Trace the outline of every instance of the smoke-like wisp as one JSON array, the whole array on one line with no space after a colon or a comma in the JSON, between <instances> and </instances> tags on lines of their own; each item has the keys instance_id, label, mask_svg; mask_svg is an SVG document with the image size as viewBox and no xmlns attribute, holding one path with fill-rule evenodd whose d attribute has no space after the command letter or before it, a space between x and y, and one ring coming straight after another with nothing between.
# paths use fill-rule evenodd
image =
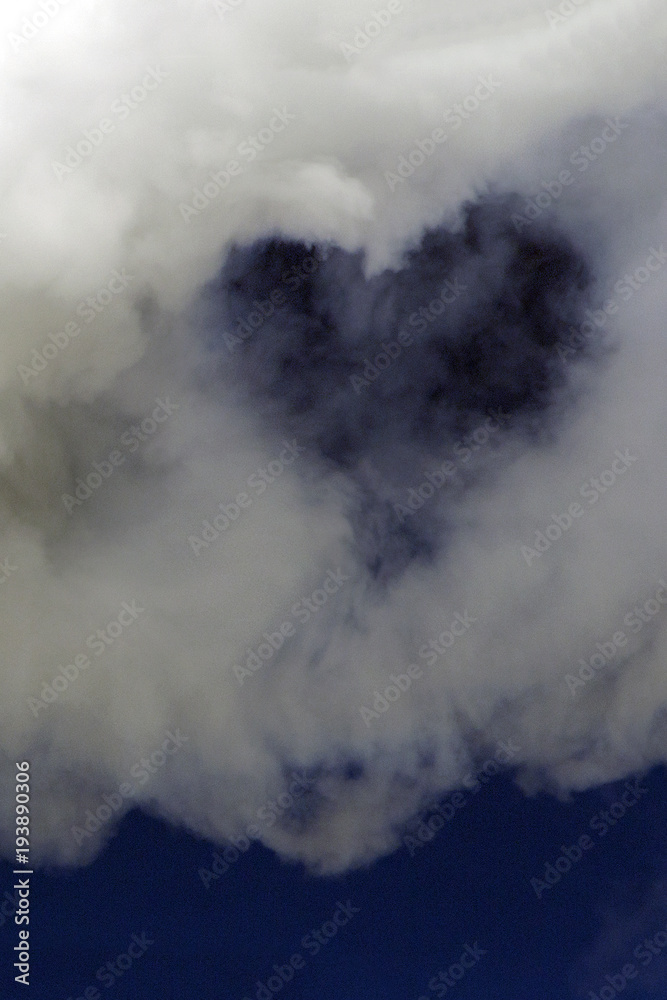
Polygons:
<instances>
[{"instance_id":1,"label":"smoke-like wisp","mask_svg":"<svg viewBox=\"0 0 667 1000\"><path fill-rule=\"evenodd\" d=\"M664 390L666 281L664 159L667 130L664 57L667 18L660 2L596 1L550 9L545 2L391 3L381 10L349 0L314 6L301 0L148 4L43 1L44 14L2 12L4 32L0 368L1 774L2 846L14 844L9 790L17 761L30 760L36 783L31 844L40 861L74 865L92 859L123 812L135 804L218 841L245 830L276 850L327 872L367 862L396 846L401 826L429 799L444 793L503 739L511 739L520 784L565 793L641 771L667 757L665 426Z\"/></svg>"}]
</instances>

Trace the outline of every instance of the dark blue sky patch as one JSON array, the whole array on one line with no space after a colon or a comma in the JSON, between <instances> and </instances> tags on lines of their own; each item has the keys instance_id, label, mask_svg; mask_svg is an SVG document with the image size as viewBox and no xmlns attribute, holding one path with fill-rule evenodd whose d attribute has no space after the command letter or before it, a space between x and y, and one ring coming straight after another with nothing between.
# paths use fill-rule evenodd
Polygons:
<instances>
[{"instance_id":1,"label":"dark blue sky patch","mask_svg":"<svg viewBox=\"0 0 667 1000\"><path fill-rule=\"evenodd\" d=\"M203 328L225 388L263 418L268 434L289 434L306 446L319 476L342 471L349 480L348 509L358 557L378 584L387 584L415 561L428 562L437 556L448 536L447 499L474 481L481 467L497 469L505 435L532 437L556 426L552 405L566 386L573 361L599 349L594 340L581 338L565 358L559 349L581 322L592 295L592 266L551 219L518 233L510 218L516 198L489 198L467 206L462 228L455 233L443 227L426 232L420 244L406 251L403 268L365 278L363 257L334 247L311 246L277 237L231 250L218 280L206 289ZM411 490L431 491L439 493L435 503L418 503ZM457 471L437 472L444 461L453 461ZM398 507L412 497L414 504L403 517ZM422 486L427 473L436 479Z\"/></svg>"},{"instance_id":2,"label":"dark blue sky patch","mask_svg":"<svg viewBox=\"0 0 667 1000\"><path fill-rule=\"evenodd\" d=\"M110 1000L255 1000L257 986L298 952L307 962L277 995L292 1000L327 997L337 1000L382 996L390 1000L410 1000L435 995L427 983L457 960L467 943L486 952L450 993L457 1000L516 1000L517 996L554 1000L583 1000L617 972L639 940L663 926L652 911L660 890L652 875L660 871L667 809L665 769L659 767L644 780L649 793L602 838L591 829L591 819L622 794L624 782L575 796L568 804L542 794L527 799L507 776L496 776L468 800L433 838L412 853L404 846L373 865L338 877L315 878L297 864L287 865L257 843L205 888L197 870L210 867L217 846L134 811L123 820L119 833L92 865L71 872L43 871L31 877L31 933L34 955L30 996L35 1000L65 1000L83 995L86 986L96 983ZM587 832L596 844L538 899L529 881ZM96 980L96 971L125 950L133 934L148 933L155 943L109 989ZM667 954L655 957L627 996L640 1000L663 996L667 975ZM360 910L314 954L301 942L331 919L339 901ZM7 971L16 928L8 922L0 930L0 951ZM11 865L2 862L2 885L12 887ZM640 883L634 896L627 888L640 874ZM9 987L2 994L11 997L23 995Z\"/></svg>"}]
</instances>

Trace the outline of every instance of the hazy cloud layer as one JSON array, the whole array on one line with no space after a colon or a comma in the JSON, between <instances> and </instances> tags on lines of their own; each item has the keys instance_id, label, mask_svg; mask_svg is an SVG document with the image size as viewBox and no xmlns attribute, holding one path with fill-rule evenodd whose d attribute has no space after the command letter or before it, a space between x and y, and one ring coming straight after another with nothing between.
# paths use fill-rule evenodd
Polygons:
<instances>
[{"instance_id":1,"label":"hazy cloud layer","mask_svg":"<svg viewBox=\"0 0 667 1000\"><path fill-rule=\"evenodd\" d=\"M660 596L667 567L664 314L667 305L665 12L660 3L587 2L566 15L545 2L395 3L385 17L357 1L144 4L45 2L2 13L3 56L0 245L0 613L2 840L7 851L14 842L10 792L17 760L33 762L33 848L39 859L76 864L91 857L133 802L219 841L248 828L278 851L329 871L372 859L399 843L401 826L426 798L445 793L505 738L520 746L512 762L525 789L576 790L643 770L667 755L667 635Z\"/></svg>"}]
</instances>

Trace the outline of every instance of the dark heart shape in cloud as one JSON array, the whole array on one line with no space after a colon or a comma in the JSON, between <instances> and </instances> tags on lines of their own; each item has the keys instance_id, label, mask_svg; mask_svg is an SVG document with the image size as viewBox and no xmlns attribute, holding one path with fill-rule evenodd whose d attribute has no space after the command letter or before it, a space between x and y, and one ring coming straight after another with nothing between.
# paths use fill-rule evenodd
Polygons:
<instances>
[{"instance_id":1,"label":"dark heart shape in cloud","mask_svg":"<svg viewBox=\"0 0 667 1000\"><path fill-rule=\"evenodd\" d=\"M207 334L220 362L217 368L270 427L297 438L320 467L343 474L350 480L350 516L359 553L375 578L389 579L416 558L432 558L446 537L442 503L419 503L433 489L441 499L472 481L473 454L483 447L482 465L495 457L506 433L534 437L545 432L555 420L553 403L566 386L573 361L600 348L578 337L576 350L559 350L581 323L593 286L591 265L553 220L515 226L516 197L487 198L466 206L459 229L433 228L404 256L403 267L366 278L363 254L275 238L231 250L218 281L208 288ZM434 470L420 494L416 492L429 469Z\"/></svg>"}]
</instances>

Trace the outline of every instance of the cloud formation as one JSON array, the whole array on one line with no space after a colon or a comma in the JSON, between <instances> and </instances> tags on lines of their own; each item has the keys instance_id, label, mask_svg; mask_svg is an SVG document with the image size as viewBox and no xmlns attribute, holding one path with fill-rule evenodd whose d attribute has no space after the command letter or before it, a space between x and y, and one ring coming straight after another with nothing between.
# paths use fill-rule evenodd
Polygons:
<instances>
[{"instance_id":1,"label":"cloud formation","mask_svg":"<svg viewBox=\"0 0 667 1000\"><path fill-rule=\"evenodd\" d=\"M75 865L92 859L124 810L135 803L218 842L238 834L300 777L306 791L256 833L271 848L326 872L369 861L400 844L402 826L427 802L450 791L505 738L521 747L511 762L524 789L566 792L641 772L667 755L666 627L661 612L649 616L597 678L572 696L564 679L623 627L629 611L652 598L665 572L664 324L667 268L663 159L667 135L664 54L667 20L659 2L587 2L569 13L524 0L385 6L295 1L143 4L45 1L2 12L3 206L0 216L0 524L1 598L0 835L5 851L14 843L10 792L17 760L33 764L32 845L36 860ZM138 761L151 759L175 731L184 745L124 794ZM369 726L361 710L393 685L401 696ZM111 822L89 822L106 795L123 801ZM475 624L458 637L451 623L472 618Z\"/></svg>"}]
</instances>

